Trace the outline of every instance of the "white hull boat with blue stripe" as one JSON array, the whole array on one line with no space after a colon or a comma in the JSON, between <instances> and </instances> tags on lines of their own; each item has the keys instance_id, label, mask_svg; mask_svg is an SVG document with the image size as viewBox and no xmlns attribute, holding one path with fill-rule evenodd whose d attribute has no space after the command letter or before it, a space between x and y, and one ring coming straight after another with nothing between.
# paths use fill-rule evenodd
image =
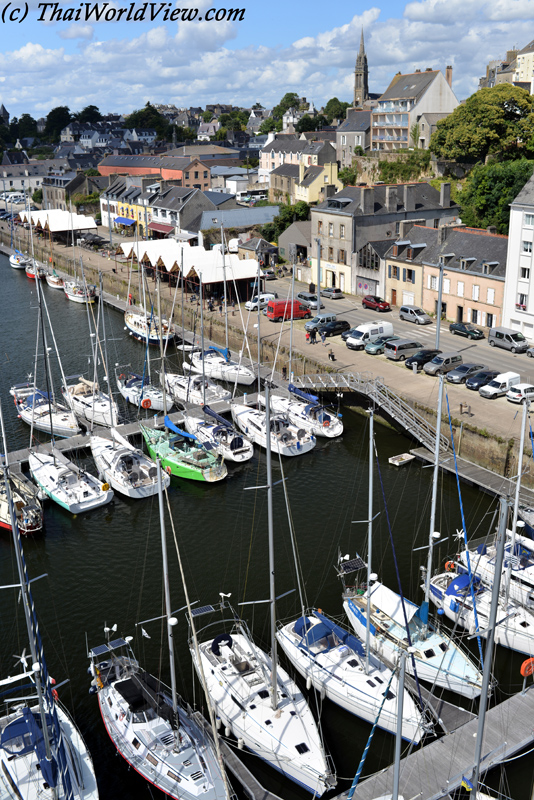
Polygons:
<instances>
[{"instance_id":1,"label":"white hull boat with blue stripe","mask_svg":"<svg viewBox=\"0 0 534 800\"><path fill-rule=\"evenodd\" d=\"M147 410L164 411L165 407L163 400L163 393L161 389L149 383L148 377L143 377L131 372L126 373L122 373L116 377L116 381L119 392L129 403ZM172 407L172 400L167 396L167 411Z\"/></svg>"},{"instance_id":2,"label":"white hull boat with blue stripe","mask_svg":"<svg viewBox=\"0 0 534 800\"><path fill-rule=\"evenodd\" d=\"M199 417L191 414L184 414L184 424L188 432L192 434L207 448L211 448L220 455L223 459L239 463L250 460L254 453L253 444L233 427L230 423L207 406L203 406L203 412L212 418Z\"/></svg>"},{"instance_id":3,"label":"white hull boat with blue stripe","mask_svg":"<svg viewBox=\"0 0 534 800\"><path fill-rule=\"evenodd\" d=\"M303 428L299 428L290 422L286 414L271 414L270 425L270 437L272 452L286 456L296 456L305 454L314 448L316 443L315 437ZM253 408L249 406L233 403L231 407L232 418L239 429L258 446L266 448L267 443L266 416L265 412Z\"/></svg>"},{"instance_id":4,"label":"white hull boat with blue stripe","mask_svg":"<svg viewBox=\"0 0 534 800\"><path fill-rule=\"evenodd\" d=\"M317 436L329 438L334 438L343 434L343 425L342 421L317 402L305 403L293 398L288 398L271 394L271 407L274 412L286 414L293 424Z\"/></svg>"},{"instance_id":5,"label":"white hull boat with blue stripe","mask_svg":"<svg viewBox=\"0 0 534 800\"><path fill-rule=\"evenodd\" d=\"M26 266L31 265L33 259L17 250L15 252L9 256L9 262L11 267L15 269L21 270L25 270Z\"/></svg>"},{"instance_id":6,"label":"white hull boat with blue stripe","mask_svg":"<svg viewBox=\"0 0 534 800\"><path fill-rule=\"evenodd\" d=\"M158 493L157 468L153 461L140 450L132 445L114 429L111 429L112 440L104 437L91 435L90 442L91 451L101 480L105 481L116 491L125 496L135 499L140 499L152 496ZM170 484L170 477L165 471L162 475L163 488L167 488Z\"/></svg>"},{"instance_id":7,"label":"white hull boat with blue stripe","mask_svg":"<svg viewBox=\"0 0 534 800\"><path fill-rule=\"evenodd\" d=\"M336 784L328 765L315 720L301 691L281 667L277 666L277 708L273 711L271 700L271 658L253 644L243 623L238 621L231 633L223 633L199 644L200 657L210 699L215 712L226 728L226 735L233 733L239 743L313 794L319 796ZM190 642L191 653L196 671L201 675L194 645ZM212 607L203 607L197 611L215 610ZM201 642L204 631L200 630L197 636Z\"/></svg>"},{"instance_id":8,"label":"white hull boat with blue stripe","mask_svg":"<svg viewBox=\"0 0 534 800\"><path fill-rule=\"evenodd\" d=\"M29 456L29 466L33 479L44 493L52 500L73 514L89 511L109 503L113 498L114 494L108 484L104 484L93 475L79 468L58 451L54 450L50 453L43 450L33 450Z\"/></svg>"},{"instance_id":9,"label":"white hull boat with blue stripe","mask_svg":"<svg viewBox=\"0 0 534 800\"><path fill-rule=\"evenodd\" d=\"M290 661L308 683L335 703L355 715L373 724L380 709L380 715L377 721L379 727L393 734L397 731L397 709L400 689L398 679L374 654L370 654L369 672L367 671L365 649L360 640L324 615L314 610L313 616L303 617L279 627L277 634L278 641ZM426 727L417 706L408 692L404 690L402 732L403 738L416 744L420 742Z\"/></svg>"},{"instance_id":10,"label":"white hull boat with blue stripe","mask_svg":"<svg viewBox=\"0 0 534 800\"><path fill-rule=\"evenodd\" d=\"M184 368L189 367L194 372L198 374L204 374L211 378L228 382L250 385L256 380L256 377L251 369L232 360L228 350L213 347L205 351L194 351L189 354L190 365L184 364Z\"/></svg>"},{"instance_id":11,"label":"white hull boat with blue stripe","mask_svg":"<svg viewBox=\"0 0 534 800\"><path fill-rule=\"evenodd\" d=\"M9 392L13 397L20 417L23 421L37 430L60 437L67 437L79 434L81 430L75 415L70 409L56 402L48 393L27 384L20 384L12 387Z\"/></svg>"},{"instance_id":12,"label":"white hull boat with blue stripe","mask_svg":"<svg viewBox=\"0 0 534 800\"><path fill-rule=\"evenodd\" d=\"M380 659L391 665L397 665L400 650L408 649L408 632L415 651L414 658L418 678L427 682L469 698L474 698L480 695L482 684L482 674L469 657L449 636L438 630L430 623L426 626L418 615L420 607L405 599L404 605L408 626L407 631L401 597L377 580L362 593L347 586L343 594L345 611L352 626L359 637L365 639L367 626L369 626L370 646ZM406 671L414 675L412 657L406 659ZM371 618L367 620L367 595L369 591L371 602Z\"/></svg>"}]
</instances>

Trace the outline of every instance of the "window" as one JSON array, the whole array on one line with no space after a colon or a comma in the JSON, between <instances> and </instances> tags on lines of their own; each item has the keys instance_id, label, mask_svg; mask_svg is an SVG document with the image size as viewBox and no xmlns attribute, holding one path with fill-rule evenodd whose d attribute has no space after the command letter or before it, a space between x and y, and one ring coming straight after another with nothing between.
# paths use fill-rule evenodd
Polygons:
<instances>
[{"instance_id":1,"label":"window","mask_svg":"<svg viewBox=\"0 0 534 800\"><path fill-rule=\"evenodd\" d=\"M472 323L476 324L480 321L478 319L479 313L477 309L472 309L471 319Z\"/></svg>"},{"instance_id":2,"label":"window","mask_svg":"<svg viewBox=\"0 0 534 800\"><path fill-rule=\"evenodd\" d=\"M328 235L329 237L333 237L334 235L334 225L333 223L329 223L328 228Z\"/></svg>"},{"instance_id":3,"label":"window","mask_svg":"<svg viewBox=\"0 0 534 800\"><path fill-rule=\"evenodd\" d=\"M434 227L435 229L439 228L439 219L434 219Z\"/></svg>"},{"instance_id":4,"label":"window","mask_svg":"<svg viewBox=\"0 0 534 800\"><path fill-rule=\"evenodd\" d=\"M458 281L457 286L457 294L459 297L463 297L464 295L464 283L460 281Z\"/></svg>"},{"instance_id":5,"label":"window","mask_svg":"<svg viewBox=\"0 0 534 800\"><path fill-rule=\"evenodd\" d=\"M429 289L436 291L438 288L438 280L437 276L433 275L429 275Z\"/></svg>"},{"instance_id":6,"label":"window","mask_svg":"<svg viewBox=\"0 0 534 800\"><path fill-rule=\"evenodd\" d=\"M329 261L333 261L334 259L334 251L333 247L329 247L328 250L328 259Z\"/></svg>"},{"instance_id":7,"label":"window","mask_svg":"<svg viewBox=\"0 0 534 800\"><path fill-rule=\"evenodd\" d=\"M528 280L530 276L530 269L528 268L521 268L520 272L521 274L520 275L521 279L526 279Z\"/></svg>"},{"instance_id":8,"label":"window","mask_svg":"<svg viewBox=\"0 0 534 800\"><path fill-rule=\"evenodd\" d=\"M478 285L473 285L472 288L472 298L474 301L478 301L479 299L480 290L480 286Z\"/></svg>"},{"instance_id":9,"label":"window","mask_svg":"<svg viewBox=\"0 0 534 800\"><path fill-rule=\"evenodd\" d=\"M345 226L346 225L342 224L340 226L340 238L344 239L345 237Z\"/></svg>"},{"instance_id":10,"label":"window","mask_svg":"<svg viewBox=\"0 0 534 800\"><path fill-rule=\"evenodd\" d=\"M461 259L460 264L461 271L462 270L466 270L467 268L467 262L465 259Z\"/></svg>"},{"instance_id":11,"label":"window","mask_svg":"<svg viewBox=\"0 0 534 800\"><path fill-rule=\"evenodd\" d=\"M392 269L392 277L396 279L399 279L399 269L401 269L397 266L393 266Z\"/></svg>"},{"instance_id":12,"label":"window","mask_svg":"<svg viewBox=\"0 0 534 800\"><path fill-rule=\"evenodd\" d=\"M528 241L523 241L522 244L522 252L525 253L532 253L532 242Z\"/></svg>"},{"instance_id":13,"label":"window","mask_svg":"<svg viewBox=\"0 0 534 800\"><path fill-rule=\"evenodd\" d=\"M516 305L523 309L526 309L526 307L528 300L528 295L519 292L518 297L518 301Z\"/></svg>"},{"instance_id":14,"label":"window","mask_svg":"<svg viewBox=\"0 0 534 800\"><path fill-rule=\"evenodd\" d=\"M346 264L346 251L342 249L338 251L338 263L342 264Z\"/></svg>"},{"instance_id":15,"label":"window","mask_svg":"<svg viewBox=\"0 0 534 800\"><path fill-rule=\"evenodd\" d=\"M495 289L491 288L487 288L487 303L493 305L495 302Z\"/></svg>"},{"instance_id":16,"label":"window","mask_svg":"<svg viewBox=\"0 0 534 800\"><path fill-rule=\"evenodd\" d=\"M342 135L341 138L341 143L342 145L346 145L346 135Z\"/></svg>"},{"instance_id":17,"label":"window","mask_svg":"<svg viewBox=\"0 0 534 800\"><path fill-rule=\"evenodd\" d=\"M406 269L406 281L408 282L415 283L415 270L410 269Z\"/></svg>"},{"instance_id":18,"label":"window","mask_svg":"<svg viewBox=\"0 0 534 800\"><path fill-rule=\"evenodd\" d=\"M449 294L450 292L450 279L448 278L444 278L443 281L443 294Z\"/></svg>"},{"instance_id":19,"label":"window","mask_svg":"<svg viewBox=\"0 0 534 800\"><path fill-rule=\"evenodd\" d=\"M203 175L204 179L207 179L208 177L208 171L204 171Z\"/></svg>"},{"instance_id":20,"label":"window","mask_svg":"<svg viewBox=\"0 0 534 800\"><path fill-rule=\"evenodd\" d=\"M395 225L395 231L396 235L398 235L400 231L400 223L398 220Z\"/></svg>"},{"instance_id":21,"label":"window","mask_svg":"<svg viewBox=\"0 0 534 800\"><path fill-rule=\"evenodd\" d=\"M495 323L496 317L496 316L490 313L489 312L486 316L486 323L487 327L493 327Z\"/></svg>"},{"instance_id":22,"label":"window","mask_svg":"<svg viewBox=\"0 0 534 800\"><path fill-rule=\"evenodd\" d=\"M196 171L194 173L194 178L197 179L198 179L199 175L199 173L200 172Z\"/></svg>"},{"instance_id":23,"label":"window","mask_svg":"<svg viewBox=\"0 0 534 800\"><path fill-rule=\"evenodd\" d=\"M320 219L318 222L318 234L322 234L323 230L323 223Z\"/></svg>"},{"instance_id":24,"label":"window","mask_svg":"<svg viewBox=\"0 0 534 800\"><path fill-rule=\"evenodd\" d=\"M525 213L524 225L528 226L534 226L534 214Z\"/></svg>"},{"instance_id":25,"label":"window","mask_svg":"<svg viewBox=\"0 0 534 800\"><path fill-rule=\"evenodd\" d=\"M421 131L424 131L424 123L421 123Z\"/></svg>"},{"instance_id":26,"label":"window","mask_svg":"<svg viewBox=\"0 0 534 800\"><path fill-rule=\"evenodd\" d=\"M189 172L185 173L185 176L184 174L185 179L189 179L189 173L187 173Z\"/></svg>"},{"instance_id":27,"label":"window","mask_svg":"<svg viewBox=\"0 0 534 800\"><path fill-rule=\"evenodd\" d=\"M485 263L481 266L483 266L483 274L489 274L489 265Z\"/></svg>"}]
</instances>

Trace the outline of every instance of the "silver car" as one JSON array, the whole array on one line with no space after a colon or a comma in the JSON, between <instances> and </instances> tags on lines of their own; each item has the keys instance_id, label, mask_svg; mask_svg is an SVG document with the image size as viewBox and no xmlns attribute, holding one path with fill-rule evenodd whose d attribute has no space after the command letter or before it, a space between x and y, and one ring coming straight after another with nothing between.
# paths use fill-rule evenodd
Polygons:
<instances>
[{"instance_id":1,"label":"silver car","mask_svg":"<svg viewBox=\"0 0 534 800\"><path fill-rule=\"evenodd\" d=\"M303 305L309 308L313 309L317 309L319 303L319 308L321 309L325 307L319 297L319 301L316 293L306 292L299 292L295 299L299 301Z\"/></svg>"},{"instance_id":2,"label":"silver car","mask_svg":"<svg viewBox=\"0 0 534 800\"><path fill-rule=\"evenodd\" d=\"M468 378L481 371L489 369L485 365L470 363L465 363L448 372L446 376L447 381L452 383L459 384L465 383Z\"/></svg>"}]
</instances>

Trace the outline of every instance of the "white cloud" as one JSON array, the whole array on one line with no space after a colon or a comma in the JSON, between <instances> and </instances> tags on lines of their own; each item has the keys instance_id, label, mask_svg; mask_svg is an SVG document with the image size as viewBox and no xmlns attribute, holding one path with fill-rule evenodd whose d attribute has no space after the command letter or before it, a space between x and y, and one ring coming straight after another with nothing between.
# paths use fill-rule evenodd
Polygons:
<instances>
[{"instance_id":1,"label":"white cloud","mask_svg":"<svg viewBox=\"0 0 534 800\"><path fill-rule=\"evenodd\" d=\"M75 39L92 39L94 34L93 27L90 25L82 25L78 23L74 23L68 27L58 32L59 37L66 40Z\"/></svg>"}]
</instances>

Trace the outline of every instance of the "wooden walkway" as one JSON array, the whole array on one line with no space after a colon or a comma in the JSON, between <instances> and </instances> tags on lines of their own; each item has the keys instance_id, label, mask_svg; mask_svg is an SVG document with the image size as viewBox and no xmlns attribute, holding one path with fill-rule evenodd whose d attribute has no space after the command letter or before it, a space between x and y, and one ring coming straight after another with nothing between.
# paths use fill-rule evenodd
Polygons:
<instances>
[{"instance_id":1,"label":"wooden walkway","mask_svg":"<svg viewBox=\"0 0 534 800\"><path fill-rule=\"evenodd\" d=\"M458 472L461 479L471 485L478 486L480 490L498 497L514 497L516 482L464 459L457 457ZM421 447L410 451L419 460L433 464L434 456L427 448ZM522 486L520 492L520 503L530 507L534 506L534 491ZM454 456L450 453L442 455L440 465L444 470L455 474Z\"/></svg>"},{"instance_id":2,"label":"wooden walkway","mask_svg":"<svg viewBox=\"0 0 534 800\"><path fill-rule=\"evenodd\" d=\"M453 732L428 745L423 747L401 760L399 795L412 800L437 800L459 788L463 777L471 778L473 773L478 719L476 718ZM534 690L532 686L525 694L516 694L488 711L486 717L480 774L484 774L487 770L531 745L534 741L533 721L534 717ZM385 770L362 781L355 790L354 800L374 800L391 794L393 785L393 765ZM348 796L348 791L334 798L340 800Z\"/></svg>"}]
</instances>

